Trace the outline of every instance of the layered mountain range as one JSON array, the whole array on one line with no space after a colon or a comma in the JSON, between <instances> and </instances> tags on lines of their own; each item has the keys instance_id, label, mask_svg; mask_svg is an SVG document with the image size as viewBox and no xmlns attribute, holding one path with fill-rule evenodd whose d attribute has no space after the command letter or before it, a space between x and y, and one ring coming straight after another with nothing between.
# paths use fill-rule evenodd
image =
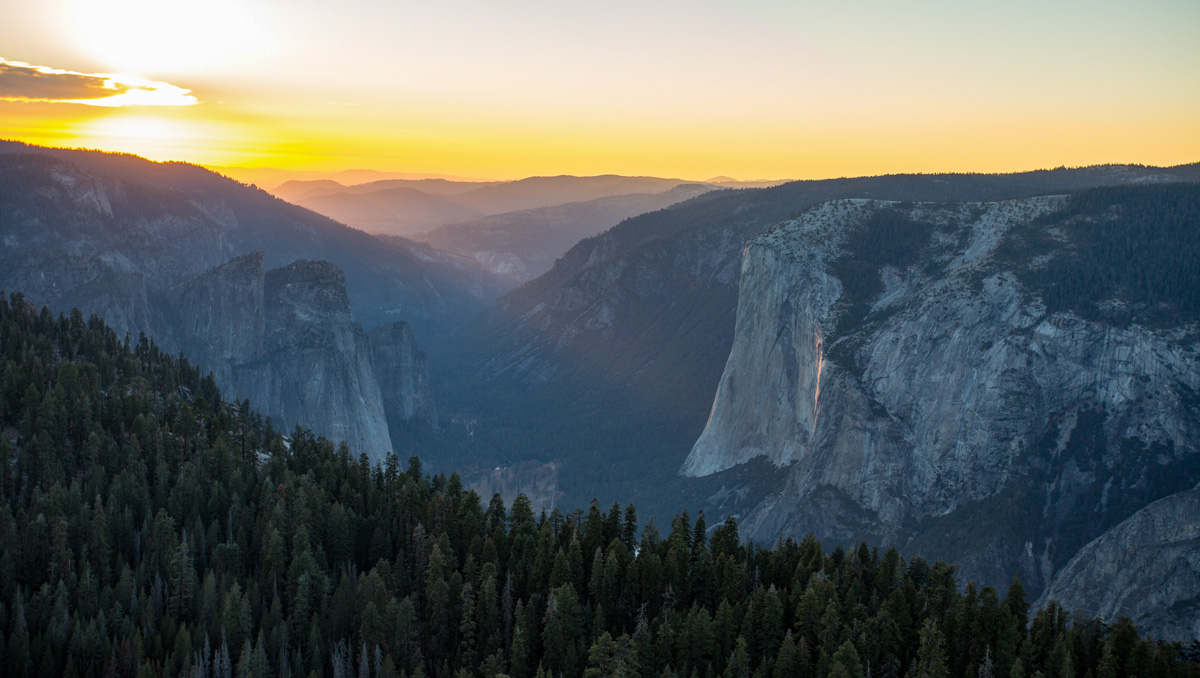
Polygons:
<instances>
[{"instance_id":1,"label":"layered mountain range","mask_svg":"<svg viewBox=\"0 0 1200 678\"><path fill-rule=\"evenodd\" d=\"M414 239L427 243L437 249L474 258L490 272L515 287L539 276L549 270L557 259L578 242L597 235L626 219L672 206L712 190L712 186L701 184L681 184L663 192L619 195L494 215L463 223L448 223L428 233L413 235Z\"/></svg>"},{"instance_id":2,"label":"layered mountain range","mask_svg":"<svg viewBox=\"0 0 1200 678\"><path fill-rule=\"evenodd\" d=\"M592 201L621 196L663 193L688 182L676 179L606 175L583 177L565 175L549 177L532 177L508 182L473 182L438 179L415 180L393 179L346 186L330 180L314 181L289 181L272 190L275 195L370 233L407 236L434 230L443 225L469 222L482 217ZM602 225L607 229L616 221Z\"/></svg>"}]
</instances>

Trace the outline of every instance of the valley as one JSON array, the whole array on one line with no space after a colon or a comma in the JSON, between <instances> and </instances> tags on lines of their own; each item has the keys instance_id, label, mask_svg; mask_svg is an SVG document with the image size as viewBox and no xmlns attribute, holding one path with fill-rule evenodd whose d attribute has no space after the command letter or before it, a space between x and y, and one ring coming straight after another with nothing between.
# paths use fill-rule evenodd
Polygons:
<instances>
[{"instance_id":1,"label":"valley","mask_svg":"<svg viewBox=\"0 0 1200 678\"><path fill-rule=\"evenodd\" d=\"M1075 3L815 2L439 2L220 0L53 0L4 4L0 25L0 678L1200 678L1200 42L1200 2Z\"/></svg>"},{"instance_id":2,"label":"valley","mask_svg":"<svg viewBox=\"0 0 1200 678\"><path fill-rule=\"evenodd\" d=\"M510 502L525 493L535 509L570 511L598 501L635 504L641 516L666 526L682 505L702 510L712 526L736 517L743 537L765 546L811 534L827 544L895 546L906 554L954 562L964 578L1001 590L1017 575L1034 598L1046 592L1108 618L1125 613L1154 633L1186 640L1195 589L1172 563L1192 552L1164 533L1160 559L1140 562L1139 572L1172 592L1165 615L1135 595L1110 604L1088 597L1088 566L1072 558L1090 549L1118 562L1125 556L1111 545L1148 507L1183 501L1200 480L1197 344L1193 229L1200 169L1106 166L998 175L905 175L803 182L735 189L640 178L601 177L476 184L438 179L389 179L361 185L292 181L274 190L306 204L331 195L367 211L407 190L495 214L455 224L465 211L437 213L423 236L370 235L201 169L114 155L9 145L0 156L5 245L0 286L60 312L96 313L121 334L144 335L211 373L222 392L267 414L284 432L299 425L379 464L393 453L417 456L433 472L458 471L465 486Z\"/></svg>"}]
</instances>

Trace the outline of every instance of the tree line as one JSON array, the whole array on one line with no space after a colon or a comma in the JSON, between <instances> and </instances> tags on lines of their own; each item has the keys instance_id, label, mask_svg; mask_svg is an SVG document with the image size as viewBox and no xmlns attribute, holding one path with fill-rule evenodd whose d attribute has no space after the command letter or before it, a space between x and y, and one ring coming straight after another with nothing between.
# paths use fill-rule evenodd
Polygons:
<instances>
[{"instance_id":1,"label":"tree line","mask_svg":"<svg viewBox=\"0 0 1200 678\"><path fill-rule=\"evenodd\" d=\"M226 403L210 377L146 339L122 339L95 317L55 316L15 295L0 300L0 676L391 677L630 677L970 678L1197 678L1200 668L1179 659L1178 647L1142 638L1130 622L1074 619L1054 603L1032 617L1019 581L1004 592L958 583L953 567L866 546L825 550L815 539L782 540L771 549L743 543L731 518L710 529L704 517L680 513L661 531L651 522L641 525L634 506L534 513L524 496L507 506L495 495L486 504L454 474L425 474L416 456L403 465L394 454L379 466L301 428L281 433L246 403Z\"/></svg>"}]
</instances>

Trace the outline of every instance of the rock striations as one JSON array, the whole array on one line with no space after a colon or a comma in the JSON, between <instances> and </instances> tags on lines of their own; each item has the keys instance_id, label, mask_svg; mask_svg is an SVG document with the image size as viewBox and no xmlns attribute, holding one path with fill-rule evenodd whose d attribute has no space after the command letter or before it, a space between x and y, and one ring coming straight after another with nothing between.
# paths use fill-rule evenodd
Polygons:
<instances>
[{"instance_id":1,"label":"rock striations","mask_svg":"<svg viewBox=\"0 0 1200 678\"><path fill-rule=\"evenodd\" d=\"M375 460L381 460L391 447L381 394L365 332L352 317L343 274L333 264L301 260L266 274L264 285L265 324L263 350L258 360L246 366L236 378L239 386L248 390L251 402L270 403L282 422L302 423L331 438L348 442L354 452L365 452Z\"/></svg>"},{"instance_id":2,"label":"rock striations","mask_svg":"<svg viewBox=\"0 0 1200 678\"><path fill-rule=\"evenodd\" d=\"M1151 502L1200 479L1200 347L1194 318L1182 317L1174 323L1141 323L1121 295L1090 307L1049 309L1036 277L1079 249L1062 214L1068 197L1039 197L990 203L898 203L852 199L825 203L753 240L744 252L734 341L706 427L681 467L686 476L708 476L761 457L786 472L786 484L742 514L743 533L762 542L813 532L821 537L905 545L909 550L960 563L966 577L1003 587L1014 574L1039 592L1080 548ZM1122 211L1118 204L1078 219L1103 220ZM1111 606L1088 608L1103 613L1142 608ZM1106 320L1094 309L1118 309ZM1197 188L1183 194L1194 201Z\"/></svg>"}]
</instances>

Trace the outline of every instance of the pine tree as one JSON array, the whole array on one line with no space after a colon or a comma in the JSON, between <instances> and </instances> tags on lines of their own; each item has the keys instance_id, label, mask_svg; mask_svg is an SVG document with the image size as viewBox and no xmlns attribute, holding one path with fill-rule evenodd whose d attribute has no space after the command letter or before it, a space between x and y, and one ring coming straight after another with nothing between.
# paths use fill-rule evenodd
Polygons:
<instances>
[{"instance_id":1,"label":"pine tree","mask_svg":"<svg viewBox=\"0 0 1200 678\"><path fill-rule=\"evenodd\" d=\"M588 650L588 662L587 667L583 674L584 678L632 678L637 675L638 660L630 637L623 635L615 641L609 633L605 631Z\"/></svg>"},{"instance_id":2,"label":"pine tree","mask_svg":"<svg viewBox=\"0 0 1200 678\"><path fill-rule=\"evenodd\" d=\"M859 653L852 643L847 640L832 654L830 676L838 675L844 678L864 678L863 668Z\"/></svg>"},{"instance_id":3,"label":"pine tree","mask_svg":"<svg viewBox=\"0 0 1200 678\"><path fill-rule=\"evenodd\" d=\"M739 635L737 638L734 649L730 654L725 670L722 674L723 678L750 678L750 658L747 649L746 639Z\"/></svg>"},{"instance_id":4,"label":"pine tree","mask_svg":"<svg viewBox=\"0 0 1200 678\"><path fill-rule=\"evenodd\" d=\"M932 619L927 619L920 633L920 644L914 666L911 671L912 678L947 678L949 674L946 657L945 640L937 624Z\"/></svg>"}]
</instances>

